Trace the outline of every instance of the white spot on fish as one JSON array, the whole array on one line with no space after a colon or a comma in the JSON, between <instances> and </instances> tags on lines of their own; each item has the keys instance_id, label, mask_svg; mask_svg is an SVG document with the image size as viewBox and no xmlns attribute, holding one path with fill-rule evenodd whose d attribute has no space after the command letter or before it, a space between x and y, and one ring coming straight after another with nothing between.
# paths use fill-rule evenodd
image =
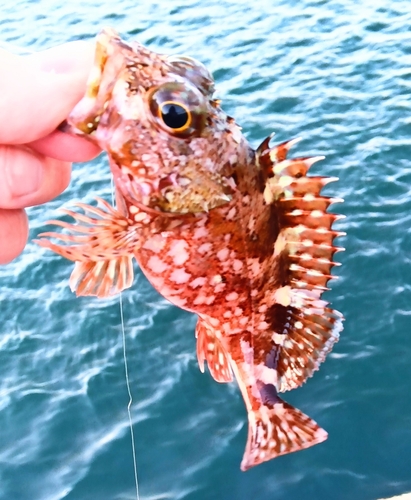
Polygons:
<instances>
[{"instance_id":1,"label":"white spot on fish","mask_svg":"<svg viewBox=\"0 0 411 500\"><path fill-rule=\"evenodd\" d=\"M165 240L159 235L153 235L153 236L146 240L143 245L142 248L148 250L158 253L162 250L165 244Z\"/></svg>"},{"instance_id":2,"label":"white spot on fish","mask_svg":"<svg viewBox=\"0 0 411 500\"><path fill-rule=\"evenodd\" d=\"M225 296L227 297L225 297L227 301L233 301L237 300L239 296L237 292L232 292L229 294Z\"/></svg>"},{"instance_id":3,"label":"white spot on fish","mask_svg":"<svg viewBox=\"0 0 411 500\"><path fill-rule=\"evenodd\" d=\"M149 259L147 263L148 268L153 272L157 274L162 274L168 267L168 265L157 256L153 254Z\"/></svg>"},{"instance_id":4,"label":"white spot on fish","mask_svg":"<svg viewBox=\"0 0 411 500\"><path fill-rule=\"evenodd\" d=\"M241 350L243 354L245 363L249 364L250 368L251 367L253 363L254 351L253 347L251 346L249 342L244 340L240 340L240 344Z\"/></svg>"},{"instance_id":5,"label":"white spot on fish","mask_svg":"<svg viewBox=\"0 0 411 500\"><path fill-rule=\"evenodd\" d=\"M311 213L311 217L318 218L322 217L323 216L323 212L320 210L313 210Z\"/></svg>"},{"instance_id":6,"label":"white spot on fish","mask_svg":"<svg viewBox=\"0 0 411 500\"><path fill-rule=\"evenodd\" d=\"M223 317L227 319L231 318L232 316L232 312L229 310L228 310L224 312Z\"/></svg>"},{"instance_id":7,"label":"white spot on fish","mask_svg":"<svg viewBox=\"0 0 411 500\"><path fill-rule=\"evenodd\" d=\"M142 222L147 218L147 214L144 212L138 212L140 213L136 213L136 215L134 217L135 222Z\"/></svg>"},{"instance_id":8,"label":"white spot on fish","mask_svg":"<svg viewBox=\"0 0 411 500\"><path fill-rule=\"evenodd\" d=\"M275 343L282 346L284 342L285 336L286 335L279 334L276 332L274 332L271 337L274 343Z\"/></svg>"},{"instance_id":9,"label":"white spot on fish","mask_svg":"<svg viewBox=\"0 0 411 500\"><path fill-rule=\"evenodd\" d=\"M230 324L228 323L224 323L223 325L223 329L226 335L227 333L228 335L234 333L232 329Z\"/></svg>"},{"instance_id":10,"label":"white spot on fish","mask_svg":"<svg viewBox=\"0 0 411 500\"><path fill-rule=\"evenodd\" d=\"M302 260L306 260L307 261L312 259L312 256L308 253L304 253L300 255L300 259Z\"/></svg>"},{"instance_id":11,"label":"white spot on fish","mask_svg":"<svg viewBox=\"0 0 411 500\"><path fill-rule=\"evenodd\" d=\"M267 205L270 205L275 199L275 197L272 189L271 188L271 183L269 182L267 182L263 193L263 198Z\"/></svg>"},{"instance_id":12,"label":"white spot on fish","mask_svg":"<svg viewBox=\"0 0 411 500\"><path fill-rule=\"evenodd\" d=\"M236 258L233 262L233 269L236 273L241 271L243 267L243 262L241 260L237 259Z\"/></svg>"},{"instance_id":13,"label":"white spot on fish","mask_svg":"<svg viewBox=\"0 0 411 500\"><path fill-rule=\"evenodd\" d=\"M258 259L250 259L251 261L250 267L253 277L256 277L260 275L261 273L261 265L258 261Z\"/></svg>"},{"instance_id":14,"label":"white spot on fish","mask_svg":"<svg viewBox=\"0 0 411 500\"><path fill-rule=\"evenodd\" d=\"M176 240L171 243L171 247L168 253L173 259L175 265L179 266L184 264L189 258L189 254L186 249L188 248L188 243L184 240Z\"/></svg>"},{"instance_id":15,"label":"white spot on fish","mask_svg":"<svg viewBox=\"0 0 411 500\"><path fill-rule=\"evenodd\" d=\"M285 286L276 290L274 294L274 300L279 304L284 306L285 307L289 306L291 302L291 290L290 286Z\"/></svg>"},{"instance_id":16,"label":"white spot on fish","mask_svg":"<svg viewBox=\"0 0 411 500\"><path fill-rule=\"evenodd\" d=\"M216 255L219 260L222 261L222 262L227 260L229 254L229 250L226 248L222 248L224 249L219 250Z\"/></svg>"},{"instance_id":17,"label":"white spot on fish","mask_svg":"<svg viewBox=\"0 0 411 500\"><path fill-rule=\"evenodd\" d=\"M215 327L219 326L220 322L217 318L209 317L211 318L208 318L209 323L213 326Z\"/></svg>"},{"instance_id":18,"label":"white spot on fish","mask_svg":"<svg viewBox=\"0 0 411 500\"><path fill-rule=\"evenodd\" d=\"M286 247L287 246L287 242L283 232L280 232L280 233L277 238L274 245L274 256L276 256L280 254Z\"/></svg>"},{"instance_id":19,"label":"white spot on fish","mask_svg":"<svg viewBox=\"0 0 411 500\"><path fill-rule=\"evenodd\" d=\"M253 232L255 227L255 223L256 221L254 217L251 217L248 224L248 228L250 232Z\"/></svg>"},{"instance_id":20,"label":"white spot on fish","mask_svg":"<svg viewBox=\"0 0 411 500\"><path fill-rule=\"evenodd\" d=\"M197 250L199 254L205 254L209 252L212 248L212 244L210 243L205 243L201 245L200 245Z\"/></svg>"},{"instance_id":21,"label":"white spot on fish","mask_svg":"<svg viewBox=\"0 0 411 500\"><path fill-rule=\"evenodd\" d=\"M278 185L283 188L284 188L291 185L294 181L294 179L290 176L283 175L285 176L281 176L278 181Z\"/></svg>"},{"instance_id":22,"label":"white spot on fish","mask_svg":"<svg viewBox=\"0 0 411 500\"><path fill-rule=\"evenodd\" d=\"M304 200L307 201L311 201L315 200L315 196L311 193L306 193L303 197Z\"/></svg>"},{"instance_id":23,"label":"white spot on fish","mask_svg":"<svg viewBox=\"0 0 411 500\"><path fill-rule=\"evenodd\" d=\"M236 307L235 312L234 310L234 315L237 316L241 316L243 313L243 309L239 307Z\"/></svg>"},{"instance_id":24,"label":"white spot on fish","mask_svg":"<svg viewBox=\"0 0 411 500\"><path fill-rule=\"evenodd\" d=\"M207 297L205 301L205 302L207 305L211 305L215 300L215 296L213 295L208 297Z\"/></svg>"},{"instance_id":25,"label":"white spot on fish","mask_svg":"<svg viewBox=\"0 0 411 500\"><path fill-rule=\"evenodd\" d=\"M178 284L182 284L188 282L191 277L191 274L187 273L184 269L180 268L178 268L173 270L173 271L170 275L170 280L171 280Z\"/></svg>"},{"instance_id":26,"label":"white spot on fish","mask_svg":"<svg viewBox=\"0 0 411 500\"><path fill-rule=\"evenodd\" d=\"M204 277L196 277L189 285L190 287L194 289L200 286L202 286L206 283L207 279Z\"/></svg>"},{"instance_id":27,"label":"white spot on fish","mask_svg":"<svg viewBox=\"0 0 411 500\"><path fill-rule=\"evenodd\" d=\"M207 228L203 226L196 228L193 235L193 239L198 239L202 238L207 237L209 233Z\"/></svg>"},{"instance_id":28,"label":"white spot on fish","mask_svg":"<svg viewBox=\"0 0 411 500\"><path fill-rule=\"evenodd\" d=\"M220 283L216 285L215 284L214 291L216 293L220 293L225 289L226 285L225 283Z\"/></svg>"},{"instance_id":29,"label":"white spot on fish","mask_svg":"<svg viewBox=\"0 0 411 500\"><path fill-rule=\"evenodd\" d=\"M313 276L320 277L318 276L323 276L325 275L321 272L317 270L313 269L309 269L308 271L307 269L307 274Z\"/></svg>"},{"instance_id":30,"label":"white spot on fish","mask_svg":"<svg viewBox=\"0 0 411 500\"><path fill-rule=\"evenodd\" d=\"M201 305L205 303L207 298L207 297L203 295L198 295L193 302L194 305Z\"/></svg>"},{"instance_id":31,"label":"white spot on fish","mask_svg":"<svg viewBox=\"0 0 411 500\"><path fill-rule=\"evenodd\" d=\"M226 217L227 220L231 220L235 217L236 213L237 212L236 207L232 207L229 211Z\"/></svg>"}]
</instances>

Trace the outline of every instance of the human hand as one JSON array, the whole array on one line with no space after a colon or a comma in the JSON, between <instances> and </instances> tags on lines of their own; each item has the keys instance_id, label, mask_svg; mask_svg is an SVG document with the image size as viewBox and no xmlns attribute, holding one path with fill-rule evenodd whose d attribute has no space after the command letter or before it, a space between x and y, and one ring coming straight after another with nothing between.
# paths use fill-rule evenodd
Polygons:
<instances>
[{"instance_id":1,"label":"human hand","mask_svg":"<svg viewBox=\"0 0 411 500\"><path fill-rule=\"evenodd\" d=\"M85 139L68 135L56 129L83 96L86 88L86 81L92 65L94 50L93 45L85 42L72 42L45 51L25 56L16 56L0 49L0 250L0 264L8 263L21 253L26 244L28 235L28 222L24 208L45 203L60 194L68 185L70 178L72 161L86 161L98 155L100 151L97 147Z\"/></svg>"}]
</instances>

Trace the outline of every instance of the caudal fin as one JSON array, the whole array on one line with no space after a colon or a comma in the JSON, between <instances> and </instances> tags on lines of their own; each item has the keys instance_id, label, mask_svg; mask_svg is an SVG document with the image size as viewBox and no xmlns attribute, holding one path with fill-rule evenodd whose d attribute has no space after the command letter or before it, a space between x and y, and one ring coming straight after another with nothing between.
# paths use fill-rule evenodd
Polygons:
<instances>
[{"instance_id":1,"label":"caudal fin","mask_svg":"<svg viewBox=\"0 0 411 500\"><path fill-rule=\"evenodd\" d=\"M327 439L327 432L318 426L316 422L289 404L278 398L276 403L271 406L263 405L256 411L249 412L249 423L248 438L245 451L241 465L241 470L245 471L254 466L282 455L301 450L322 442Z\"/></svg>"}]
</instances>

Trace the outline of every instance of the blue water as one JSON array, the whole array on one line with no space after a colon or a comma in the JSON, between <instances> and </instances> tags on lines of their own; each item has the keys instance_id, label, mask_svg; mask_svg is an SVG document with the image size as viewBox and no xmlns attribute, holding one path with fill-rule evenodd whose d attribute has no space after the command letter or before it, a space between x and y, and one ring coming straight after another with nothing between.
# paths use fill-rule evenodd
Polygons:
<instances>
[{"instance_id":1,"label":"blue water","mask_svg":"<svg viewBox=\"0 0 411 500\"><path fill-rule=\"evenodd\" d=\"M204 62L215 76L224 107L242 126L245 134L255 146L273 130L278 142L299 136L304 139L295 149L295 155L326 154L326 160L312 167L316 174L339 176L340 181L327 187L327 193L346 198L338 209L348 217L336 226L348 235L339 241L347 250L337 257L343 264L327 298L347 317L341 339L319 372L305 386L286 395L287 400L314 418L330 433L324 444L271 461L243 474L239 469L247 432L245 410L236 384L220 385L198 370L195 354L194 318L163 301L138 271L133 288L123 294L125 328L141 499L212 500L371 500L411 491L411 105L411 12L409 0L272 1L192 0L163 0L148 2L93 0L18 0L0 5L0 41L34 51L66 41L91 38L104 26L113 26L127 39L135 38L164 53L190 55ZM67 286L71 263L30 243L24 254L11 265L0 268L0 500L122 500L135 498L119 303L118 299L75 298ZM80 198L89 203L97 195L111 200L110 173L104 156L93 162L75 166L71 186L57 201L29 210L33 238L61 205Z\"/></svg>"}]
</instances>

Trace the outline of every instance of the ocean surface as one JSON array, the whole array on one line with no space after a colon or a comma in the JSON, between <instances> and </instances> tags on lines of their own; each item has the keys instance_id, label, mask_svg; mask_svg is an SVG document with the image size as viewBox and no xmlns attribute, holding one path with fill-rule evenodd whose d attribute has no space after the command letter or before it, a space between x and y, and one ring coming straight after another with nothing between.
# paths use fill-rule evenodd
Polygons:
<instances>
[{"instance_id":1,"label":"ocean surface","mask_svg":"<svg viewBox=\"0 0 411 500\"><path fill-rule=\"evenodd\" d=\"M409 0L312 0L290 1L208 0L113 1L103 0L16 0L0 4L0 41L27 50L40 50L69 40L92 39L103 26L112 26L128 40L136 39L163 53L189 55L202 61L213 72L224 109L237 120L254 146L274 130L276 142L300 136L304 140L293 149L295 155L326 155L326 159L313 167L313 173L340 177L325 192L346 199L334 209L347 216L334 227L348 234L338 241L347 251L337 256L342 264L326 298L345 315L345 328L338 343L318 373L302 387L285 395L285 399L308 414L330 433L324 444L273 460L242 474L239 469L247 434L246 412L236 384L219 384L198 369L195 352L194 317L168 304L156 293L137 269L134 286L123 294L124 319L140 496L141 500L373 500L411 491L411 6ZM0 267L0 500L121 500L136 499L119 299L75 298L67 284L73 264L31 243L13 264ZM111 200L111 180L106 158L101 155L96 161L75 165L70 189L52 203L29 210L32 239L42 230L46 220L58 216L57 208L74 200L92 201L96 195Z\"/></svg>"}]
</instances>

